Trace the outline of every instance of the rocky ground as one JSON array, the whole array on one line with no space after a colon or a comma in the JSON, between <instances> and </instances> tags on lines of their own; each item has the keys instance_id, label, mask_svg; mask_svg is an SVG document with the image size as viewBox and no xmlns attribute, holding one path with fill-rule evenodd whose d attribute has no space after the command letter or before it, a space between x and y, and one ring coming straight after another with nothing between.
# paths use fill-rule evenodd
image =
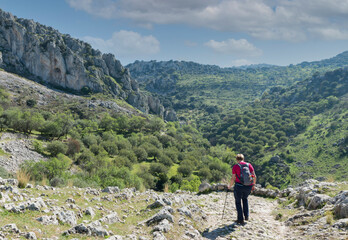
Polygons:
<instances>
[{"instance_id":1,"label":"rocky ground","mask_svg":"<svg viewBox=\"0 0 348 240\"><path fill-rule=\"evenodd\" d=\"M108 100L93 99L71 94L55 89L51 89L46 86L40 84L35 82L4 71L0 71L0 87L4 88L9 93L13 104L20 105L26 105L26 100L35 100L38 106L43 109L50 109L59 107L62 108L66 105L75 106L82 108L88 109L92 111L96 111L101 109L105 110L109 110L115 112L120 112L130 114L137 114L137 110L133 109L128 105L127 108L119 105L114 101Z\"/></svg>"},{"instance_id":2,"label":"rocky ground","mask_svg":"<svg viewBox=\"0 0 348 240\"><path fill-rule=\"evenodd\" d=\"M339 184L312 182L307 182L299 188L290 188L281 192L258 188L254 193L261 196L250 196L251 213L250 220L244 225L236 225L234 221L236 217L233 194L228 192L224 217L222 219L222 214L227 192L217 190L226 187L222 185L210 187L213 191L207 194L199 194L179 191L175 193L160 193L152 191L139 192L134 189L125 189L121 190L116 187L111 187L104 189L79 189L74 187L58 188L47 186L33 186L29 184L26 189L19 189L17 180L0 180L0 239L137 239L141 240L150 239L266 239L346 239L348 227L348 183ZM322 194L317 196L324 188L329 195ZM268 198L277 194L278 198Z\"/></svg>"},{"instance_id":3,"label":"rocky ground","mask_svg":"<svg viewBox=\"0 0 348 240\"><path fill-rule=\"evenodd\" d=\"M19 168L21 164L27 160L34 161L44 160L47 158L33 150L32 143L33 138L31 136L30 140L27 136L21 134L7 133L2 133L0 139L0 147L3 151L3 154L0 155L0 166L4 167L7 171L12 172L16 172Z\"/></svg>"}]
</instances>

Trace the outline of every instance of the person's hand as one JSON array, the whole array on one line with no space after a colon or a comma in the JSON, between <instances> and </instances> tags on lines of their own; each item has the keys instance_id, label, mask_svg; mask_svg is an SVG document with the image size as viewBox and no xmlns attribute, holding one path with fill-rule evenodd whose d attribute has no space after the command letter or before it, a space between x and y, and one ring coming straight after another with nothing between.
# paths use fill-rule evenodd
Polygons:
<instances>
[{"instance_id":1,"label":"person's hand","mask_svg":"<svg viewBox=\"0 0 348 240\"><path fill-rule=\"evenodd\" d=\"M255 189L255 185L252 185L252 191L256 190Z\"/></svg>"},{"instance_id":2,"label":"person's hand","mask_svg":"<svg viewBox=\"0 0 348 240\"><path fill-rule=\"evenodd\" d=\"M231 189L232 186L230 184L227 186L228 190L232 190Z\"/></svg>"}]
</instances>

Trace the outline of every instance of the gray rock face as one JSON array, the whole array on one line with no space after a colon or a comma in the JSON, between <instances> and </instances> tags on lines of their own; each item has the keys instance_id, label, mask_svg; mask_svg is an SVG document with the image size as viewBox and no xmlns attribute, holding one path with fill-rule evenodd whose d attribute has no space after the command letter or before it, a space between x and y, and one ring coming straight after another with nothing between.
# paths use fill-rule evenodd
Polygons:
<instances>
[{"instance_id":1,"label":"gray rock face","mask_svg":"<svg viewBox=\"0 0 348 240\"><path fill-rule=\"evenodd\" d=\"M171 230L172 224L166 219L163 220L157 225L153 228L153 231L168 232L169 232L170 228Z\"/></svg>"},{"instance_id":2,"label":"gray rock face","mask_svg":"<svg viewBox=\"0 0 348 240\"><path fill-rule=\"evenodd\" d=\"M209 191L211 189L211 185L208 183L201 183L199 187L199 192L201 193L202 192Z\"/></svg>"},{"instance_id":3,"label":"gray rock face","mask_svg":"<svg viewBox=\"0 0 348 240\"><path fill-rule=\"evenodd\" d=\"M337 195L334 200L336 201L335 204L334 210L335 212L335 216L337 216L339 218L348 218L348 191L344 191Z\"/></svg>"},{"instance_id":4,"label":"gray rock face","mask_svg":"<svg viewBox=\"0 0 348 240\"><path fill-rule=\"evenodd\" d=\"M36 240L37 238L35 233L33 232L29 232L25 234L25 238L28 239L32 239Z\"/></svg>"},{"instance_id":5,"label":"gray rock face","mask_svg":"<svg viewBox=\"0 0 348 240\"><path fill-rule=\"evenodd\" d=\"M72 225L76 225L77 223L77 219L76 214L72 211L70 210L65 212L63 211L59 212L55 212L55 214L59 220L60 221L63 223L66 223Z\"/></svg>"},{"instance_id":6,"label":"gray rock face","mask_svg":"<svg viewBox=\"0 0 348 240\"><path fill-rule=\"evenodd\" d=\"M102 190L102 192L111 193L109 194L119 193L120 191L119 187L115 186L116 187L106 187L106 188Z\"/></svg>"},{"instance_id":7,"label":"gray rock face","mask_svg":"<svg viewBox=\"0 0 348 240\"><path fill-rule=\"evenodd\" d=\"M95 213L92 207L88 207L85 211L85 214L88 215L89 215L93 218L95 215Z\"/></svg>"},{"instance_id":8,"label":"gray rock face","mask_svg":"<svg viewBox=\"0 0 348 240\"><path fill-rule=\"evenodd\" d=\"M147 206L147 208L152 209L163 207L165 206L165 203L161 200L156 200L155 202Z\"/></svg>"},{"instance_id":9,"label":"gray rock face","mask_svg":"<svg viewBox=\"0 0 348 240\"><path fill-rule=\"evenodd\" d=\"M98 50L93 49L89 44L74 38L67 34L62 34L50 27L47 27L31 20L21 19L16 17L9 13L0 10L0 67L7 71L31 78L37 81L55 86L72 90L79 92L106 92L122 98L126 100L135 107L146 113L153 112L156 114L163 116L164 110L158 99L140 93L138 83L133 79L131 79L130 74L112 54L103 54Z\"/></svg>"},{"instance_id":10,"label":"gray rock face","mask_svg":"<svg viewBox=\"0 0 348 240\"><path fill-rule=\"evenodd\" d=\"M328 196L323 194L317 194L311 199L309 205L308 203L307 209L312 210L317 209L323 207L323 205L327 202L331 200L331 197Z\"/></svg>"},{"instance_id":11,"label":"gray rock face","mask_svg":"<svg viewBox=\"0 0 348 240\"><path fill-rule=\"evenodd\" d=\"M36 220L40 222L44 225L58 225L59 223L57 219L56 215L49 216L45 215L43 216L42 216L36 219Z\"/></svg>"},{"instance_id":12,"label":"gray rock face","mask_svg":"<svg viewBox=\"0 0 348 240\"><path fill-rule=\"evenodd\" d=\"M14 233L20 233L20 231L16 225L17 224L8 224L2 227L2 231Z\"/></svg>"},{"instance_id":13,"label":"gray rock face","mask_svg":"<svg viewBox=\"0 0 348 240\"><path fill-rule=\"evenodd\" d=\"M92 224L94 223L87 225L87 226L82 223L82 224L77 225L63 233L63 235L78 234L82 234L90 236L104 237L109 236L109 235L108 231L103 228L100 224Z\"/></svg>"},{"instance_id":14,"label":"gray rock face","mask_svg":"<svg viewBox=\"0 0 348 240\"><path fill-rule=\"evenodd\" d=\"M172 214L170 213L173 213L173 210L170 206L166 207L161 210L156 214L147 220L146 219L146 223L148 226L153 224L156 223L160 222L165 219L166 219L170 222L174 222L174 218Z\"/></svg>"}]
</instances>

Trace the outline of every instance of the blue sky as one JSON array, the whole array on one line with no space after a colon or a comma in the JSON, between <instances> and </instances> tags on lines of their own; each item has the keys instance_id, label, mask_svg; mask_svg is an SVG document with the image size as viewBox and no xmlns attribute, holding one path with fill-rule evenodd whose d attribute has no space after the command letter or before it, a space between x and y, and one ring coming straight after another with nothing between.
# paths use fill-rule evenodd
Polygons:
<instances>
[{"instance_id":1,"label":"blue sky","mask_svg":"<svg viewBox=\"0 0 348 240\"><path fill-rule=\"evenodd\" d=\"M105 52L111 52L125 65L136 60L179 60L192 61L204 64L212 64L224 67L263 63L279 65L296 64L305 61L313 61L332 57L348 49L348 0L29 0L0 0L0 8L22 18L32 19L45 25L53 27L64 33L91 43L93 47Z\"/></svg>"}]
</instances>

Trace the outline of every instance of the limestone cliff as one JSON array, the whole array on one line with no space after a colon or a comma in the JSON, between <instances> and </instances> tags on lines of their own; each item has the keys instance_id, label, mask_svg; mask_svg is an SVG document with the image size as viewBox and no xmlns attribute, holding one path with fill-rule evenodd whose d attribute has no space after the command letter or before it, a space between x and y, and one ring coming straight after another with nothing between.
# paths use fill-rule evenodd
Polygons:
<instances>
[{"instance_id":1,"label":"limestone cliff","mask_svg":"<svg viewBox=\"0 0 348 240\"><path fill-rule=\"evenodd\" d=\"M0 67L6 70L32 79L41 83L78 92L86 93L91 92L96 93L100 92L107 93L125 100L129 103L143 112L164 115L164 108L157 98L140 93L137 81L131 78L128 69L124 68L118 60L111 54L103 54L98 50L93 49L89 44L74 38L67 34L62 34L56 30L33 21L24 19L18 18L9 13L0 10Z\"/></svg>"}]
</instances>

